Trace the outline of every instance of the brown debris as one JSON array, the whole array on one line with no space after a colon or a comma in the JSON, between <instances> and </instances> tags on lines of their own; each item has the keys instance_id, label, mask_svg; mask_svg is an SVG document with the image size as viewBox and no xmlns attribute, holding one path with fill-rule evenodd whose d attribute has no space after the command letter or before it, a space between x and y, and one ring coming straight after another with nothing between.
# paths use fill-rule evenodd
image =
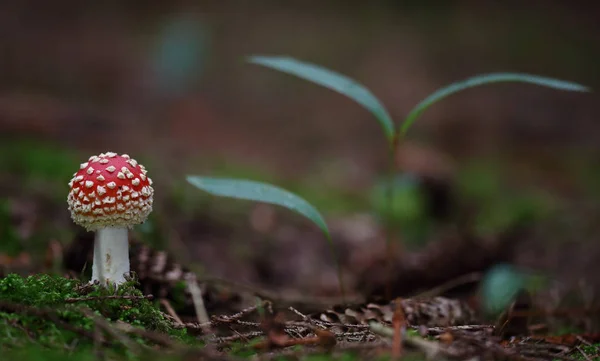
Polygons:
<instances>
[{"instance_id":1,"label":"brown debris","mask_svg":"<svg viewBox=\"0 0 600 361\"><path fill-rule=\"evenodd\" d=\"M357 288L372 298L384 296L388 281L391 285L391 297L410 297L421 291L433 288L439 285L468 274L483 272L496 263L506 262L512 260L516 245L527 235L528 227L516 227L496 236L482 237L461 231L449 229L441 239L432 241L422 250L417 252L400 254L395 257L391 271L386 267L385 259L375 260L372 266L362 273ZM477 287L478 281L463 285L453 290L446 290L444 294L449 296L462 295L467 295Z\"/></svg>"},{"instance_id":2,"label":"brown debris","mask_svg":"<svg viewBox=\"0 0 600 361\"><path fill-rule=\"evenodd\" d=\"M402 342L403 334L406 330L406 317L404 313L400 299L397 299L395 303L396 303L393 317L392 318L392 322L394 333L392 344L392 357L397 360L402 354Z\"/></svg>"},{"instance_id":3,"label":"brown debris","mask_svg":"<svg viewBox=\"0 0 600 361\"><path fill-rule=\"evenodd\" d=\"M532 301L529 292L521 289L515 300L503 314L499 317L493 335L499 336L503 339L507 339L516 336L525 336L530 334L529 326L530 316L528 313L532 308Z\"/></svg>"}]
</instances>

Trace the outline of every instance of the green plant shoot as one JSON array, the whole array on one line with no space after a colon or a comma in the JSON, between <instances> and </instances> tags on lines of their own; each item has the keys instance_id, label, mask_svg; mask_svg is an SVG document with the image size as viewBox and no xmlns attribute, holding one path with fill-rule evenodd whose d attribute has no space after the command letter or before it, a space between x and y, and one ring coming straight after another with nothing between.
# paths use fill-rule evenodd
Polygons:
<instances>
[{"instance_id":1,"label":"green plant shoot","mask_svg":"<svg viewBox=\"0 0 600 361\"><path fill-rule=\"evenodd\" d=\"M587 87L573 82L523 73L492 73L471 77L464 80L453 83L436 91L424 99L411 110L400 128L400 133L403 137L410 127L423 112L432 105L445 98L460 91L474 87L487 84L503 82L519 82L532 84L560 90L568 91L587 92L591 90Z\"/></svg>"},{"instance_id":2,"label":"green plant shoot","mask_svg":"<svg viewBox=\"0 0 600 361\"><path fill-rule=\"evenodd\" d=\"M374 96L370 90L354 80L344 75L332 71L314 64L304 62L288 57L250 56L248 62L255 64L260 65L287 73L315 83L340 93L353 100L361 105L373 114L380 124L388 141L393 145L395 134L395 127L390 115L379 99Z\"/></svg>"},{"instance_id":3,"label":"green plant shoot","mask_svg":"<svg viewBox=\"0 0 600 361\"><path fill-rule=\"evenodd\" d=\"M371 91L351 78L314 64L300 61L290 57L274 56L249 56L249 62L291 74L304 79L331 89L352 99L370 111L380 123L388 140L392 145L397 136L394 123L389 114L379 99L374 96ZM541 76L523 73L491 73L471 77L451 84L439 89L424 99L411 110L404 120L399 131L399 136L404 136L410 127L423 112L432 105L453 94L477 86L502 82L516 82L527 83L566 91L589 92L590 88L577 83Z\"/></svg>"},{"instance_id":4,"label":"green plant shoot","mask_svg":"<svg viewBox=\"0 0 600 361\"><path fill-rule=\"evenodd\" d=\"M196 187L213 195L232 198L255 201L281 206L298 213L306 217L319 227L327 239L331 247L334 257L335 253L333 242L327 225L324 219L317 209L305 200L298 196L288 191L273 185L261 182L241 179L199 176L187 176L187 181ZM340 265L336 256L336 261L341 292L344 296L344 290L341 275Z\"/></svg>"},{"instance_id":5,"label":"green plant shoot","mask_svg":"<svg viewBox=\"0 0 600 361\"><path fill-rule=\"evenodd\" d=\"M287 73L323 86L346 96L358 103L371 112L380 124L389 143L388 160L388 179L386 213L391 213L394 196L394 188L391 183L395 173L394 164L395 149L406 134L409 128L425 110L437 102L451 95L463 90L482 85L503 82L520 82L543 86L559 90L585 92L590 91L588 87L575 83L541 76L522 73L494 73L475 76L462 81L456 82L439 89L424 99L413 108L405 118L398 131L394 122L380 100L373 95L371 91L351 78L314 64L300 61L290 57L280 56L261 56L255 55L248 58L248 62ZM389 247L391 242L391 230L387 229L387 242Z\"/></svg>"}]
</instances>

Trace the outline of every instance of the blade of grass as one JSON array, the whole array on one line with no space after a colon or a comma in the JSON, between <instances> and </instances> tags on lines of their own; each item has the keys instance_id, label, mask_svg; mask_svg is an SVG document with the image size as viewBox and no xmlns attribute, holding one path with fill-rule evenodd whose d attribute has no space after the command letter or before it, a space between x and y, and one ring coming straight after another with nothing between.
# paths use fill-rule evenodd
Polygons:
<instances>
[{"instance_id":1,"label":"blade of grass","mask_svg":"<svg viewBox=\"0 0 600 361\"><path fill-rule=\"evenodd\" d=\"M198 176L187 176L187 181L194 186L211 194L219 196L261 202L281 206L298 213L306 217L318 226L324 234L331 248L338 270L338 274L342 296L345 297L341 271L341 264L337 258L334 245L327 225L324 219L317 209L305 200L295 194L276 186L270 184L249 180L229 178Z\"/></svg>"},{"instance_id":2,"label":"blade of grass","mask_svg":"<svg viewBox=\"0 0 600 361\"><path fill-rule=\"evenodd\" d=\"M491 73L472 77L465 80L453 83L436 91L417 104L405 119L400 128L400 133L403 137L410 127L423 112L429 107L439 101L453 94L466 89L482 85L501 82L520 82L543 86L559 90L585 92L590 91L588 87L575 83L552 78L522 73Z\"/></svg>"},{"instance_id":3,"label":"blade of grass","mask_svg":"<svg viewBox=\"0 0 600 361\"><path fill-rule=\"evenodd\" d=\"M395 126L388 112L381 102L373 95L371 91L361 84L346 76L320 66L306 62L302 62L293 58L278 56L249 56L248 62L263 66L296 76L335 91L353 100L364 107L373 114L380 124L389 143L392 144L395 136Z\"/></svg>"}]
</instances>

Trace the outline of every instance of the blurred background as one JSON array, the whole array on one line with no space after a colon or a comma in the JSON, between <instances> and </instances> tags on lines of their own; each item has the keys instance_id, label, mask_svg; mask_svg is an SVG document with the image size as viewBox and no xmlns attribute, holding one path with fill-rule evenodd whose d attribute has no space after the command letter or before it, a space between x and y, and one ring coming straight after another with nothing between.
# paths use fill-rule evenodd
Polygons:
<instances>
[{"instance_id":1,"label":"blurred background","mask_svg":"<svg viewBox=\"0 0 600 361\"><path fill-rule=\"evenodd\" d=\"M298 193L321 209L331 225L350 289L361 294L372 292L384 278L376 269L386 251L378 202L371 196L386 168L386 142L380 127L368 112L339 94L291 76L244 62L247 55L287 55L338 71L363 83L383 102L397 123L422 99L440 87L477 74L506 71L531 73L581 83L596 90L600 85L600 5L558 1L453 1L436 3L412 1L329 2L305 1L108 1L104 2L5 0L0 5L0 265L9 270L48 270L82 231L71 223L66 205L67 183L79 164L93 154L110 151L129 154L147 166L156 188L155 210L149 222L136 229L136 237L145 243L172 253L176 259L199 272L276 289L290 289L317 294L337 294L337 277L328 246L316 227L289 211L239 201L211 198L184 182L186 174L225 175L271 182ZM397 294L405 295L471 272L484 272L496 264L508 263L554 279L553 291L561 287L587 295L600 285L600 228L597 223L600 194L600 128L597 93L569 93L532 85L511 83L484 86L465 91L435 105L413 126L397 155L398 174L412 176L410 184L417 184L430 212L421 217L461 218L439 226L423 226L435 234L403 235L417 239L420 247L400 247L396 258ZM440 265L440 255L456 250L448 265ZM443 207L446 217L435 213Z\"/></svg>"}]
</instances>

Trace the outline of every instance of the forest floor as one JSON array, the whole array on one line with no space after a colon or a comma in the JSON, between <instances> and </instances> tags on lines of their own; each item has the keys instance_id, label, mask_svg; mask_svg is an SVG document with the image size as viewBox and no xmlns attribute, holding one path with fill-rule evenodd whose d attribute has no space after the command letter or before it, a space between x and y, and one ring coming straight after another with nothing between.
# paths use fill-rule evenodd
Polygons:
<instances>
[{"instance_id":1,"label":"forest floor","mask_svg":"<svg viewBox=\"0 0 600 361\"><path fill-rule=\"evenodd\" d=\"M156 207L148 222L132 231L130 256L136 279L115 291L88 285L93 236L73 225L66 210L65 181L78 166L77 155L59 147L17 141L3 143L0 191L4 196L0 209L0 343L4 359L39 360L223 360L246 359L266 360L453 359L585 360L600 359L600 337L594 275L583 271L594 262L596 250L583 241L560 242L558 235L566 228L586 236L585 219L554 211L549 202L520 198L509 192L483 199L491 206L471 217L436 225L425 244L396 243L391 249L387 247L385 230L371 213L368 195L338 187L319 189L314 181L280 184L312 200L327 216L342 272L346 295L340 295L336 266L327 243L317 228L289 212L265 205L210 198L178 180L157 186ZM487 284L496 265L520 271L519 293L511 293L512 272L501 283ZM491 314L484 310L488 290L507 290L509 299ZM219 173L232 176L256 176L257 170L230 166ZM471 208L454 208L452 213L471 214ZM573 265L560 261L572 256ZM193 291L198 284L201 297Z\"/></svg>"}]
</instances>

